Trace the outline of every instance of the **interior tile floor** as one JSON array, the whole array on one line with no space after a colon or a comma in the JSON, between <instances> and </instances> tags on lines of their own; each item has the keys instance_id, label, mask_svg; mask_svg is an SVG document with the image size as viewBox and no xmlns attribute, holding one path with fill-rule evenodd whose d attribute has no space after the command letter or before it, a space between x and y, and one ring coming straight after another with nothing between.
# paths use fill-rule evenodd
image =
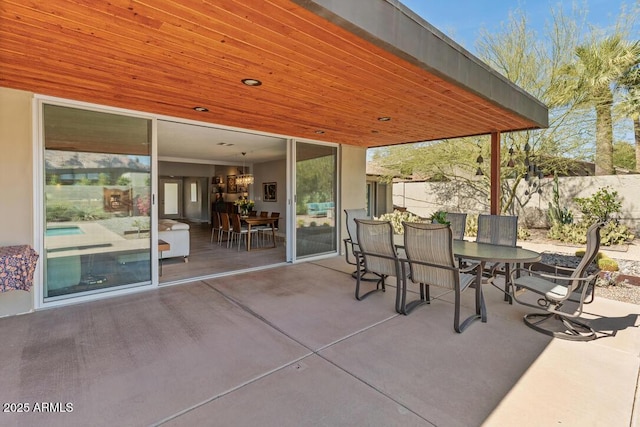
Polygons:
<instances>
[{"instance_id":1,"label":"interior tile floor","mask_svg":"<svg viewBox=\"0 0 640 427\"><path fill-rule=\"evenodd\" d=\"M278 264L286 262L286 250L283 236L277 236L275 249L271 247L271 241L265 241L261 248L257 246L257 236L253 238L251 251L246 251L245 243L228 248L226 240L218 245L216 237L211 242L211 225L207 223L190 223L190 253L187 264L182 257L169 258L162 261L162 274L159 278L161 284L188 279L195 277L200 277Z\"/></svg>"}]
</instances>

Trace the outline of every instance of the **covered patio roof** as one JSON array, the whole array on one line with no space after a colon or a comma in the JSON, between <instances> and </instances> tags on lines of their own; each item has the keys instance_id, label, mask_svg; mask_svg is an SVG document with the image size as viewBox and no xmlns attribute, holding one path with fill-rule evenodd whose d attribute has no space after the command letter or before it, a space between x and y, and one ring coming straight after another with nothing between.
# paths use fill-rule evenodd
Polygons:
<instances>
[{"instance_id":1,"label":"covered patio roof","mask_svg":"<svg viewBox=\"0 0 640 427\"><path fill-rule=\"evenodd\" d=\"M395 0L352 1L346 0L236 0L167 2L154 0L97 2L78 0L51 0L44 2L5 0L0 11L0 85L42 94L283 135L369 147L545 127L548 121L547 107L504 78ZM240 81L249 78L261 81L261 86L248 87ZM197 106L207 108L207 112L194 111Z\"/></svg>"}]
</instances>

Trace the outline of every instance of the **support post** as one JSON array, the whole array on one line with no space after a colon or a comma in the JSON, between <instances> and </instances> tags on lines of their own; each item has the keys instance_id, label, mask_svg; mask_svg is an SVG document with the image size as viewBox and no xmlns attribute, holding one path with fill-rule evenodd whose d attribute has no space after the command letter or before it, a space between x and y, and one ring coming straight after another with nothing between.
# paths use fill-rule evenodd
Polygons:
<instances>
[{"instance_id":1,"label":"support post","mask_svg":"<svg viewBox=\"0 0 640 427\"><path fill-rule=\"evenodd\" d=\"M500 203L501 194L500 181L500 132L496 131L491 133L491 144L490 167L490 214L495 215L499 215L501 210Z\"/></svg>"}]
</instances>

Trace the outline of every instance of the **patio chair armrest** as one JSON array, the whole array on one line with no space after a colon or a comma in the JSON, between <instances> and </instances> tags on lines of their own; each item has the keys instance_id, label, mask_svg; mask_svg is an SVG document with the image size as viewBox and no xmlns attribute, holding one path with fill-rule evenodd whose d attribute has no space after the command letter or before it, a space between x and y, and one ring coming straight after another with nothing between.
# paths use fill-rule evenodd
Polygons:
<instances>
[{"instance_id":1,"label":"patio chair armrest","mask_svg":"<svg viewBox=\"0 0 640 427\"><path fill-rule=\"evenodd\" d=\"M524 273L528 275L539 277L552 282L557 283L557 281L569 282L574 281L583 282L587 282L593 279L595 275L591 275L586 277L576 277L576 278L564 275L562 276L551 274L545 272L535 271L528 268L517 268L511 271L511 279L512 283L517 277L516 275L521 275Z\"/></svg>"},{"instance_id":2,"label":"patio chair armrest","mask_svg":"<svg viewBox=\"0 0 640 427\"><path fill-rule=\"evenodd\" d=\"M365 252L359 249L353 251L354 255L358 258L358 257L362 257L366 255L370 256L375 257L383 258L396 261L401 261L401 257L400 259L397 255L395 256L389 256L381 254Z\"/></svg>"},{"instance_id":3,"label":"patio chair armrest","mask_svg":"<svg viewBox=\"0 0 640 427\"><path fill-rule=\"evenodd\" d=\"M575 268L561 266L548 264L538 262L529 265L529 270L542 272L553 273L556 275L564 274L569 276L575 272Z\"/></svg>"},{"instance_id":4,"label":"patio chair armrest","mask_svg":"<svg viewBox=\"0 0 640 427\"><path fill-rule=\"evenodd\" d=\"M345 259L347 263L353 265L357 265L357 257L354 252L355 252L355 245L352 241L351 238L345 238L347 239L343 239L345 250ZM351 261L351 259L350 254L356 257L356 261Z\"/></svg>"},{"instance_id":5,"label":"patio chair armrest","mask_svg":"<svg viewBox=\"0 0 640 427\"><path fill-rule=\"evenodd\" d=\"M448 266L420 261L415 260L411 260L407 258L398 258L402 263L419 265L437 268L454 271L462 272L464 271L456 267ZM472 268L463 272L471 271L479 265L479 263Z\"/></svg>"},{"instance_id":6,"label":"patio chair armrest","mask_svg":"<svg viewBox=\"0 0 640 427\"><path fill-rule=\"evenodd\" d=\"M468 260L464 268L459 268L459 272L462 273L468 273L475 272L480 265L480 263L476 262L470 262Z\"/></svg>"}]
</instances>

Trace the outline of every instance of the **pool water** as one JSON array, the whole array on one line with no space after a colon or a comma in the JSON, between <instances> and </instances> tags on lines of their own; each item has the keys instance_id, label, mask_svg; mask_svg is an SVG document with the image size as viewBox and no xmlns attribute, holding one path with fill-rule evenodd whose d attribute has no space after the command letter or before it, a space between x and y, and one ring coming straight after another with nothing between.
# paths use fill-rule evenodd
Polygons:
<instances>
[{"instance_id":1,"label":"pool water","mask_svg":"<svg viewBox=\"0 0 640 427\"><path fill-rule=\"evenodd\" d=\"M46 233L46 237L59 236L64 236L73 235L84 234L80 227L76 226L70 226L68 227L59 227L47 228Z\"/></svg>"}]
</instances>

